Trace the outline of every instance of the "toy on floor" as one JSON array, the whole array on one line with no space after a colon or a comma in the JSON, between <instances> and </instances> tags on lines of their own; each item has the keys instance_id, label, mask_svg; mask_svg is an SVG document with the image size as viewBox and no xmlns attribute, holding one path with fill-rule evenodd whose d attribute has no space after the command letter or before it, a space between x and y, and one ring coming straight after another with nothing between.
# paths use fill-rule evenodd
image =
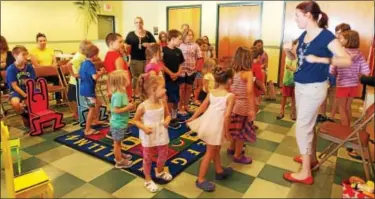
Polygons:
<instances>
[{"instance_id":1,"label":"toy on floor","mask_svg":"<svg viewBox=\"0 0 375 199\"><path fill-rule=\"evenodd\" d=\"M63 114L49 109L49 103L47 86L47 82L44 78L40 78L36 81L40 86L39 92L35 88L36 82L31 79L27 80L26 84L27 90L27 94L28 96L26 100L29 117L30 127L30 136L34 136L43 134L43 127L48 126L53 121L52 127L54 131L58 129L62 128L66 125L63 121Z\"/></svg>"},{"instance_id":2,"label":"toy on floor","mask_svg":"<svg viewBox=\"0 0 375 199\"><path fill-rule=\"evenodd\" d=\"M363 193L366 196L372 198L374 198L374 182L372 181L368 181L366 182L360 178L355 176L353 176L349 178L349 182L351 185L351 186L353 189Z\"/></svg>"},{"instance_id":3,"label":"toy on floor","mask_svg":"<svg viewBox=\"0 0 375 199\"><path fill-rule=\"evenodd\" d=\"M87 104L83 97L81 96L79 91L80 91L79 87L80 83L80 79L77 79L77 85L76 90L78 113L79 122L81 127L84 127L86 123L86 119L88 112L89 109ZM100 108L100 112L98 120L100 121L104 121L108 119L109 118L107 112L107 107L102 105Z\"/></svg>"}]
</instances>

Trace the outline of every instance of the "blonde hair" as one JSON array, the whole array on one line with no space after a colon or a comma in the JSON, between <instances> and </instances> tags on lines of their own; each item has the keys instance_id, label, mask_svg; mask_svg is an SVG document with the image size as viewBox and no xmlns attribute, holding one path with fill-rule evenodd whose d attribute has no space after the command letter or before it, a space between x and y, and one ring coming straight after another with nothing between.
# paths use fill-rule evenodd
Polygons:
<instances>
[{"instance_id":1,"label":"blonde hair","mask_svg":"<svg viewBox=\"0 0 375 199\"><path fill-rule=\"evenodd\" d=\"M232 64L232 68L233 68L235 72L246 71L247 71L251 70L252 66L252 61L253 63L252 57L252 53L248 48L244 47L239 47L236 51L233 58Z\"/></svg>"},{"instance_id":2,"label":"blonde hair","mask_svg":"<svg viewBox=\"0 0 375 199\"><path fill-rule=\"evenodd\" d=\"M141 95L142 100L148 99L151 92L149 91L155 91L159 85L160 86L163 82L163 78L159 76L151 75L147 73L143 73L139 78L137 84L137 89L138 91Z\"/></svg>"},{"instance_id":3,"label":"blonde hair","mask_svg":"<svg viewBox=\"0 0 375 199\"><path fill-rule=\"evenodd\" d=\"M128 80L126 77L126 72L123 70L116 70L112 72L109 75L108 82L109 80L109 88L112 93L119 92L127 93L126 92L126 88L129 84ZM130 95L129 97L131 97Z\"/></svg>"},{"instance_id":4,"label":"blonde hair","mask_svg":"<svg viewBox=\"0 0 375 199\"><path fill-rule=\"evenodd\" d=\"M85 50L87 46L91 45L93 43L89 40L83 40L80 42L79 49L81 52L85 52L83 51Z\"/></svg>"},{"instance_id":5,"label":"blonde hair","mask_svg":"<svg viewBox=\"0 0 375 199\"><path fill-rule=\"evenodd\" d=\"M136 18L135 16L134 22L134 24L136 20L139 19L142 23L143 25L144 23L144 21L142 17L138 16Z\"/></svg>"},{"instance_id":6,"label":"blonde hair","mask_svg":"<svg viewBox=\"0 0 375 199\"><path fill-rule=\"evenodd\" d=\"M213 69L216 65L216 61L214 60L215 59L209 58L205 60L204 63L202 70L203 75L204 74L208 73L209 69Z\"/></svg>"}]
</instances>

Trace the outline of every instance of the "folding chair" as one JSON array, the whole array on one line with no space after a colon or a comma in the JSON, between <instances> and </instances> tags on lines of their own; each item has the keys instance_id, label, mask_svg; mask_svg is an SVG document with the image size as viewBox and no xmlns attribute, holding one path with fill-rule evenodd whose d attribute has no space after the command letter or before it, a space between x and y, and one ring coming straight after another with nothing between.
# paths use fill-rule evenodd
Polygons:
<instances>
[{"instance_id":1,"label":"folding chair","mask_svg":"<svg viewBox=\"0 0 375 199\"><path fill-rule=\"evenodd\" d=\"M374 166L372 161L368 144L369 138L369 134L365 131L367 125L374 117L374 103L372 103L366 110L364 114L350 127L335 123L330 122L326 122L322 123L318 129L318 133L319 137L332 142L322 153L318 158L322 158L318 165L313 168L315 170L327 160L333 153L337 151L343 146L346 148L351 148L358 152L362 158L362 162L365 173L366 180L371 180L370 175L374 173ZM366 158L364 150L367 150L368 154Z\"/></svg>"},{"instance_id":2,"label":"folding chair","mask_svg":"<svg viewBox=\"0 0 375 199\"><path fill-rule=\"evenodd\" d=\"M67 100L67 88L65 87L64 86L60 75L57 68L52 66L48 66L44 67L36 67L34 68L36 73L37 78L43 77L44 78L50 76L57 76L59 80L59 85L48 85L48 93L54 93L61 92L63 95L63 104L65 104L69 106L71 110L71 108Z\"/></svg>"},{"instance_id":3,"label":"folding chair","mask_svg":"<svg viewBox=\"0 0 375 199\"><path fill-rule=\"evenodd\" d=\"M43 169L37 169L18 176L14 176L13 165L11 154L11 148L8 141L9 136L9 132L7 127L1 121L1 137L2 141L1 145L2 153L2 161L4 161L5 179L5 183L7 195L8 198L24 198L36 196L45 196L48 198L53 198L53 187L47 175Z\"/></svg>"}]
</instances>

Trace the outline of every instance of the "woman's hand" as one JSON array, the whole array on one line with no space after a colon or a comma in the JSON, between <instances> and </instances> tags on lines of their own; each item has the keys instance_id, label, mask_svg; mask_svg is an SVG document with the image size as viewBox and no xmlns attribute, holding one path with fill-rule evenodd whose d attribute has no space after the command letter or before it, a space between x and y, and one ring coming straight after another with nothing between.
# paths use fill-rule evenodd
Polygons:
<instances>
[{"instance_id":1,"label":"woman's hand","mask_svg":"<svg viewBox=\"0 0 375 199\"><path fill-rule=\"evenodd\" d=\"M318 57L314 55L307 55L305 58L306 61L310 63L315 63L319 62L319 57Z\"/></svg>"},{"instance_id":2,"label":"woman's hand","mask_svg":"<svg viewBox=\"0 0 375 199\"><path fill-rule=\"evenodd\" d=\"M293 48L293 44L291 43L286 43L283 45L283 49L286 51L291 51Z\"/></svg>"}]
</instances>

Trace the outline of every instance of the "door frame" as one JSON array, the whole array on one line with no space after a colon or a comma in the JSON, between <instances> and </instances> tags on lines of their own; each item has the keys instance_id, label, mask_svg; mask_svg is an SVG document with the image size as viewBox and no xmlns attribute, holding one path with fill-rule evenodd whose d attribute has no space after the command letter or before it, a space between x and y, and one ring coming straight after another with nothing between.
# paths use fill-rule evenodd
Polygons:
<instances>
[{"instance_id":1,"label":"door frame","mask_svg":"<svg viewBox=\"0 0 375 199\"><path fill-rule=\"evenodd\" d=\"M283 67L281 61L282 61L283 49L284 37L285 37L284 33L285 29L285 25L286 11L286 1L284 1L283 4L283 12L282 23L281 38L280 45L279 62L278 71L277 82L276 82L278 87L281 87L280 79L281 67Z\"/></svg>"},{"instance_id":2,"label":"door frame","mask_svg":"<svg viewBox=\"0 0 375 199\"><path fill-rule=\"evenodd\" d=\"M249 1L244 1L246 2L242 2L224 3L218 3L217 6L216 26L216 32L215 49L216 57L218 58L219 37L219 23L220 11L220 7L235 7L245 5L256 5L260 6L260 39L262 35L262 31L263 9L263 1L257 1L253 2Z\"/></svg>"},{"instance_id":3,"label":"door frame","mask_svg":"<svg viewBox=\"0 0 375 199\"><path fill-rule=\"evenodd\" d=\"M187 5L171 6L167 6L166 9L166 31L170 30L169 29L169 10L172 9L176 9L177 7L177 9L181 8L179 9L188 8L199 8L200 12L200 30L199 34L201 37L202 29L202 4L195 4L193 5Z\"/></svg>"}]
</instances>

